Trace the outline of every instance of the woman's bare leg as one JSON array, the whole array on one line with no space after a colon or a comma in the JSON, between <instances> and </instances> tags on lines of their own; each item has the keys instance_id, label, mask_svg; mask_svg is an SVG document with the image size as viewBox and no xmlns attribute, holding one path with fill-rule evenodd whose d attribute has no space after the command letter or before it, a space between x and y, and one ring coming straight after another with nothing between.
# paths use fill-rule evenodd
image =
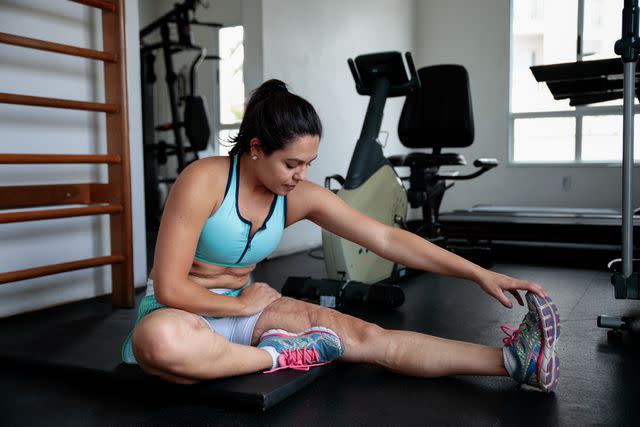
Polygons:
<instances>
[{"instance_id":1,"label":"woman's bare leg","mask_svg":"<svg viewBox=\"0 0 640 427\"><path fill-rule=\"evenodd\" d=\"M153 312L143 318L135 328L132 338L133 352L142 369L148 373L176 383L192 383L201 380L235 376L270 369L272 365L272 357L268 352L254 347L234 344L212 331L204 319L197 315L173 308L165 308Z\"/></svg>"},{"instance_id":2,"label":"woman's bare leg","mask_svg":"<svg viewBox=\"0 0 640 427\"><path fill-rule=\"evenodd\" d=\"M276 328L298 333L313 326L324 326L337 333L346 349L341 361L371 363L402 374L421 377L437 377L451 375L483 375L504 376L508 375L504 367L502 348L455 341L407 331L386 330L357 318L330 309L288 298L281 298L267 307L257 322L252 339L252 344L256 345L261 335L267 330Z\"/></svg>"}]
</instances>

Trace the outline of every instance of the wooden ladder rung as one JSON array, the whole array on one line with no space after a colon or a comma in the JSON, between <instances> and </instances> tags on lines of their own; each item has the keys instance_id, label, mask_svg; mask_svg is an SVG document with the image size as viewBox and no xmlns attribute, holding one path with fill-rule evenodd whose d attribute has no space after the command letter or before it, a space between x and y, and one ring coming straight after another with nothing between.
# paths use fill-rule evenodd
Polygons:
<instances>
[{"instance_id":1,"label":"wooden ladder rung","mask_svg":"<svg viewBox=\"0 0 640 427\"><path fill-rule=\"evenodd\" d=\"M50 265L28 269L4 273L0 273L0 284L29 279L49 275L82 269L95 267L112 264L118 264L124 262L124 257L121 255L106 256Z\"/></svg>"},{"instance_id":2,"label":"wooden ladder rung","mask_svg":"<svg viewBox=\"0 0 640 427\"><path fill-rule=\"evenodd\" d=\"M105 0L71 0L73 2L97 8L111 12L115 12L116 8L115 4Z\"/></svg>"},{"instance_id":3,"label":"wooden ladder rung","mask_svg":"<svg viewBox=\"0 0 640 427\"><path fill-rule=\"evenodd\" d=\"M103 164L117 164L121 163L121 159L119 155L77 155L55 154L0 154L0 164Z\"/></svg>"},{"instance_id":4,"label":"wooden ladder rung","mask_svg":"<svg viewBox=\"0 0 640 427\"><path fill-rule=\"evenodd\" d=\"M92 205L97 204L110 203L113 199L110 193L111 185L103 183L76 183L71 184L32 185L24 186L0 186L0 210L19 209L39 207L47 207L51 208L56 205Z\"/></svg>"},{"instance_id":5,"label":"wooden ladder rung","mask_svg":"<svg viewBox=\"0 0 640 427\"><path fill-rule=\"evenodd\" d=\"M120 109L117 104L98 103L63 99L40 97L6 93L0 93L0 103L34 106L45 107L70 109L111 113L118 113Z\"/></svg>"},{"instance_id":6,"label":"wooden ladder rung","mask_svg":"<svg viewBox=\"0 0 640 427\"><path fill-rule=\"evenodd\" d=\"M76 56L110 62L115 62L117 58L114 53L106 52L83 48L36 39L0 32L0 43L47 51L52 52Z\"/></svg>"},{"instance_id":7,"label":"wooden ladder rung","mask_svg":"<svg viewBox=\"0 0 640 427\"><path fill-rule=\"evenodd\" d=\"M57 209L3 213L0 213L0 224L7 223L21 222L65 218L72 217L96 215L121 213L124 208L120 205L100 205L98 206L93 206L77 208Z\"/></svg>"}]
</instances>

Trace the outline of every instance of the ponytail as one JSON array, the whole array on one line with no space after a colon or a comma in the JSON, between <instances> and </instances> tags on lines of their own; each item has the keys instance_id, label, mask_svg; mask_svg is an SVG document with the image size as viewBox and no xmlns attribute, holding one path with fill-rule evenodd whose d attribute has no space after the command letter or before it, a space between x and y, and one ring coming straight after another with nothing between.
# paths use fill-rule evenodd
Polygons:
<instances>
[{"instance_id":1,"label":"ponytail","mask_svg":"<svg viewBox=\"0 0 640 427\"><path fill-rule=\"evenodd\" d=\"M246 110L238 134L229 141L235 145L230 152L230 155L241 155L250 151L250 142L254 137L260 140L262 150L268 155L280 149L298 137L309 135L316 135L321 137L322 127L320 119L312 105L303 98L289 92L285 83L276 79L272 79L265 82L253 92L246 106Z\"/></svg>"}]
</instances>

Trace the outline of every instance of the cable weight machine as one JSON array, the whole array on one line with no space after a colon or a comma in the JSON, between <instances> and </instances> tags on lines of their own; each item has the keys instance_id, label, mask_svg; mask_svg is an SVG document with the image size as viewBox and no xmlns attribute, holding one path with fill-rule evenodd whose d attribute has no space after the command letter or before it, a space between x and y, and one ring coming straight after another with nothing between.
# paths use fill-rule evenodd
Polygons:
<instances>
[{"instance_id":1,"label":"cable weight machine","mask_svg":"<svg viewBox=\"0 0 640 427\"><path fill-rule=\"evenodd\" d=\"M176 177L160 177L160 165L167 164L169 157L175 156L177 165L176 176L191 162L198 159L198 152L208 148L211 132L209 115L205 99L197 93L197 69L206 60L220 60L218 55L208 55L206 49L193 42L192 26L204 26L216 30L222 27L221 23L201 22L195 18L196 8L201 5L207 7L201 0L185 0L181 3L177 3L172 10L154 21L140 31L140 54L142 101L146 221L148 232L156 232L159 227L163 206L162 194L159 185L174 183ZM158 50L162 53L165 70L165 79L169 96L170 122L161 124L155 123L155 101L154 90L157 80L154 68ZM196 58L191 62L188 85L184 82L184 78L174 70L174 55L191 51L196 52ZM161 41L153 43L146 42L145 38L159 29ZM158 138L158 133L170 133L174 139L171 143L162 138ZM177 35L172 37L172 27Z\"/></svg>"}]
</instances>

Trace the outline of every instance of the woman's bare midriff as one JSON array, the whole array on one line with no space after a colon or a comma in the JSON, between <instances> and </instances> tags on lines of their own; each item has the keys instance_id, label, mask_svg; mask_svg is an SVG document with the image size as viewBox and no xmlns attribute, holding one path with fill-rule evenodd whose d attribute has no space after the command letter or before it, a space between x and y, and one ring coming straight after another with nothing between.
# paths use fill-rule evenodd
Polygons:
<instances>
[{"instance_id":1,"label":"woman's bare midriff","mask_svg":"<svg viewBox=\"0 0 640 427\"><path fill-rule=\"evenodd\" d=\"M236 289L243 287L249 280L250 273L255 269L255 266L247 267L226 267L194 260L189 273L189 280L201 286L209 289L213 288ZM152 280L156 281L154 268L149 274Z\"/></svg>"}]
</instances>

